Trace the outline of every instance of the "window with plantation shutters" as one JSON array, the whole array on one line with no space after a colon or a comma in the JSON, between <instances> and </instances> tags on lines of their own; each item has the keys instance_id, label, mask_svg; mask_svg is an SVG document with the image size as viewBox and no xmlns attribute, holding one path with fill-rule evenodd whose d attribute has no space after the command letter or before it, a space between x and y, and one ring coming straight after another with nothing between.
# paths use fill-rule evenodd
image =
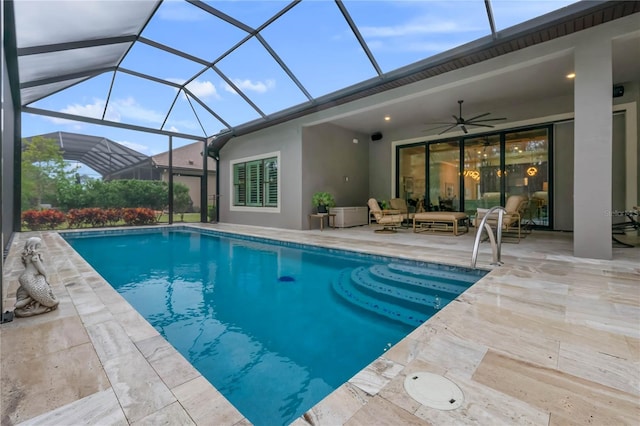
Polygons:
<instances>
[{"instance_id":1,"label":"window with plantation shutters","mask_svg":"<svg viewBox=\"0 0 640 426\"><path fill-rule=\"evenodd\" d=\"M242 206L246 205L246 163L239 163L234 165L234 205Z\"/></svg>"},{"instance_id":2,"label":"window with plantation shutters","mask_svg":"<svg viewBox=\"0 0 640 426\"><path fill-rule=\"evenodd\" d=\"M246 206L262 206L262 198L263 193L262 188L263 160L259 160L246 163L247 175L247 190L246 199L247 197Z\"/></svg>"},{"instance_id":3,"label":"window with plantation shutters","mask_svg":"<svg viewBox=\"0 0 640 426\"><path fill-rule=\"evenodd\" d=\"M278 173L278 157L270 157L266 158L243 162L233 163L233 206L259 207L278 207L279 178Z\"/></svg>"},{"instance_id":4,"label":"window with plantation shutters","mask_svg":"<svg viewBox=\"0 0 640 426\"><path fill-rule=\"evenodd\" d=\"M264 166L264 205L270 207L277 207L278 193L278 169L277 158L265 159Z\"/></svg>"}]
</instances>

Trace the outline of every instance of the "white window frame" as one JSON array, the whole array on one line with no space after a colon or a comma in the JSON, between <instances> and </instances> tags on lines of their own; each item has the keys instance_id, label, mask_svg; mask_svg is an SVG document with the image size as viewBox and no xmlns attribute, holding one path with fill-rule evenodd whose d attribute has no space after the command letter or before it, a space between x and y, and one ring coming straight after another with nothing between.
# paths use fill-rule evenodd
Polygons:
<instances>
[{"instance_id":1,"label":"white window frame","mask_svg":"<svg viewBox=\"0 0 640 426\"><path fill-rule=\"evenodd\" d=\"M270 213L281 213L281 194L282 172L282 167L280 151L276 151L257 155L230 160L229 165L229 210L232 211L247 212ZM277 194L277 207L239 206L234 205L235 190L234 185L234 168L235 164L267 159L275 157L278 165Z\"/></svg>"}]
</instances>

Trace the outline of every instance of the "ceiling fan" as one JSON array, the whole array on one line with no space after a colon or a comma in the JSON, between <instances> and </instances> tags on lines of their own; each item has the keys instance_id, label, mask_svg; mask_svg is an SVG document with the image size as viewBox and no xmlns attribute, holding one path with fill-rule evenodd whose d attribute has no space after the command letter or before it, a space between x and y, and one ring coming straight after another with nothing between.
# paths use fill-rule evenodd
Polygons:
<instances>
[{"instance_id":1,"label":"ceiling fan","mask_svg":"<svg viewBox=\"0 0 640 426\"><path fill-rule=\"evenodd\" d=\"M482 118L492 114L489 112L481 114L468 119L463 118L462 113L462 106L463 100L458 100L459 108L459 116L452 115L454 122L440 122L426 123L428 124L441 125L434 128L424 130L427 131L447 127L439 133L439 135L458 127L466 134L468 133L467 126L486 127L491 128L495 127L487 122L506 120L506 118Z\"/></svg>"}]
</instances>

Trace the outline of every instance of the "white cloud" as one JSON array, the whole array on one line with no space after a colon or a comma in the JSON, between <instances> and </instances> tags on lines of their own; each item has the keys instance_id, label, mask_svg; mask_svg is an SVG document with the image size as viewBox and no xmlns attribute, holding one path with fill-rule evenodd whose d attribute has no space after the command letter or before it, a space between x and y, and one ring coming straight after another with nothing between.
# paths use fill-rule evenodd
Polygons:
<instances>
[{"instance_id":1,"label":"white cloud","mask_svg":"<svg viewBox=\"0 0 640 426\"><path fill-rule=\"evenodd\" d=\"M202 132L201 128L195 119L191 120L185 119L174 119L170 116L164 128L166 130L177 132L187 131L192 132Z\"/></svg>"},{"instance_id":2,"label":"white cloud","mask_svg":"<svg viewBox=\"0 0 640 426\"><path fill-rule=\"evenodd\" d=\"M215 85L210 81L204 81L194 80L187 85L188 90L192 92L196 96L202 99L207 98L212 98L219 99L221 98L217 91Z\"/></svg>"},{"instance_id":3,"label":"white cloud","mask_svg":"<svg viewBox=\"0 0 640 426\"><path fill-rule=\"evenodd\" d=\"M455 22L442 20L435 21L428 18L422 18L402 25L388 26L366 26L360 27L363 37L377 37L381 38L394 37L400 37L429 34L438 34L454 33L471 30L467 26L462 27Z\"/></svg>"},{"instance_id":4,"label":"white cloud","mask_svg":"<svg viewBox=\"0 0 640 426\"><path fill-rule=\"evenodd\" d=\"M430 13L418 15L405 22L396 25L382 26L364 26L359 28L367 41L368 45L371 50L428 52L435 53L445 51L460 45L472 34L481 31L488 31L488 26L467 17L460 17L460 19L450 19Z\"/></svg>"},{"instance_id":5,"label":"white cloud","mask_svg":"<svg viewBox=\"0 0 640 426\"><path fill-rule=\"evenodd\" d=\"M276 87L275 79L268 79L264 81L258 81L254 82L248 79L232 79L233 82L237 87L243 91L251 91L259 93L264 93ZM224 90L231 93L236 93L234 89L230 85L225 82L223 85Z\"/></svg>"},{"instance_id":6,"label":"white cloud","mask_svg":"<svg viewBox=\"0 0 640 426\"><path fill-rule=\"evenodd\" d=\"M110 102L105 115L105 120L117 122L135 120L155 124L159 124L163 122L165 115L153 110L144 108L132 97L128 97L121 99L115 99ZM100 99L95 99L93 103L85 104L71 104L60 110L60 112L86 117L101 119L104 109L105 101ZM52 122L59 125L72 125L74 128L79 129L77 122L58 118L47 118Z\"/></svg>"},{"instance_id":7,"label":"white cloud","mask_svg":"<svg viewBox=\"0 0 640 426\"><path fill-rule=\"evenodd\" d=\"M221 98L214 84L210 81L202 81L197 79L187 84L186 88L190 91L196 96L201 99L212 98L219 99ZM180 85L184 84L185 80L176 78L169 78L166 80Z\"/></svg>"},{"instance_id":8,"label":"white cloud","mask_svg":"<svg viewBox=\"0 0 640 426\"><path fill-rule=\"evenodd\" d=\"M222 85L223 89L228 92L233 94L237 94L237 93L232 86L225 82L223 82Z\"/></svg>"},{"instance_id":9,"label":"white cloud","mask_svg":"<svg viewBox=\"0 0 640 426\"><path fill-rule=\"evenodd\" d=\"M86 117L101 119L104 109L105 104L104 100L98 99L94 99L93 103L85 104L71 104L61 110L59 112ZM60 118L48 117L47 119L52 122L59 125L69 125L76 129L83 128L77 122ZM119 122L120 120L120 114L111 107L107 109L105 117L108 120Z\"/></svg>"},{"instance_id":10,"label":"white cloud","mask_svg":"<svg viewBox=\"0 0 640 426\"><path fill-rule=\"evenodd\" d=\"M74 104L70 105L62 109L61 112L67 113L75 115L85 116L93 118L101 118L104 110L104 101L96 99L93 104L84 104L86 105Z\"/></svg>"},{"instance_id":11,"label":"white cloud","mask_svg":"<svg viewBox=\"0 0 640 426\"><path fill-rule=\"evenodd\" d=\"M132 97L128 97L123 99L116 99L110 103L110 108L118 118L134 119L149 123L154 123L158 124L163 122L165 115L153 110L144 108Z\"/></svg>"}]
</instances>

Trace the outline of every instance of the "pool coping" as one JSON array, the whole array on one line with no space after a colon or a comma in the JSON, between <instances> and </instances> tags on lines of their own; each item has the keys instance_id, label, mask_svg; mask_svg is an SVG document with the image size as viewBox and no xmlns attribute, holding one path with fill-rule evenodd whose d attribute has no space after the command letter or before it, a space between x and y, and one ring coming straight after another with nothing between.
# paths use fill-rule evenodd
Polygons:
<instances>
[{"instance_id":1,"label":"pool coping","mask_svg":"<svg viewBox=\"0 0 640 426\"><path fill-rule=\"evenodd\" d=\"M42 316L22 319L1 326L3 341L22 327L37 326L45 322L55 322L75 316L81 321L106 378L93 392L56 408L28 418L16 416L12 419L15 424L27 419L26 424L45 424L55 419L77 419L78 413L84 413L83 407L94 407L97 399L113 419L130 423L152 424L159 419L181 419L198 424L216 424L225 425L248 424L247 420L173 348L96 272L55 232L17 234L4 267L13 282L22 269L16 265L20 250L26 238L33 235L42 236L46 249L51 251L51 261L58 269L50 279L55 293L61 295L60 309ZM494 285L496 280L504 276L507 268L490 272L462 295L444 308L400 342L292 423L300 426L312 424L344 424L370 402L380 403L380 394L387 401L396 398L401 400L397 405L414 414L410 417L417 421L421 416L418 408L395 385L414 368L418 350L434 335L460 322L460 315L481 296L481 288ZM151 394L144 394L136 381L129 383L123 373L131 362L130 357L147 364L146 374L155 375L154 389L143 389ZM334 244L333 236L326 237L315 234L311 238L315 244ZM361 247L361 253L389 251L384 247ZM210 228L222 233L238 233L208 225L188 225L195 228ZM8 309L13 305L11 291L7 291L3 306ZM458 367L463 371L473 368L479 360L471 359L468 366L462 365ZM445 374L442 366L428 365L424 367ZM3 351L3 365L12 364ZM274 238L280 241L290 241L283 232L284 238ZM146 400L136 399L141 395L147 396ZM416 260L416 256L406 256L407 259ZM465 266L461 260L457 266Z\"/></svg>"},{"instance_id":2,"label":"pool coping","mask_svg":"<svg viewBox=\"0 0 640 426\"><path fill-rule=\"evenodd\" d=\"M176 350L96 271L78 254L64 238L63 234L115 235L157 232L164 230L191 230L219 235L227 235L251 241L277 241L285 245L315 247L319 246L283 238L244 234L197 225L174 224L158 226L88 230L81 229L42 233L44 250L52 263L57 263L50 249L53 244L61 251L65 261L77 266L76 270L69 274L69 264L60 267L50 280L55 294L68 293L80 319L87 329L87 333L110 382L117 401L132 400L129 404L119 403L127 422L150 421L160 415L172 399L170 392L185 413L175 414L181 410L171 407L172 417L186 415L198 424L234 425L249 422L242 414ZM140 401L127 392L136 388L135 384L124 385L119 377L121 367L113 365L123 353L145 360L157 375L155 379L147 377L147 381L154 382L155 392L165 395L159 407L156 401ZM44 423L60 417L67 418L78 411L83 412L82 405L95 405L95 395L89 396L28 420L27 422ZM335 397L333 393L352 392L351 386L364 387L357 392L372 392L370 385L359 384L358 376L367 373L383 357L379 357L360 372L313 407L317 410ZM65 311L71 307L63 301L57 311L38 317L16 319L16 322L35 322L48 316L65 317L71 313ZM397 258L386 254L349 250L334 247L320 246L334 253L349 252L379 258ZM18 256L26 238L35 233L23 233L16 236L10 251L10 258ZM167 369L166 365L179 365L180 374L189 381L184 382L175 378L175 370ZM15 295L15 284L6 299L12 305ZM204 396L213 404L207 404L213 409L204 409L202 403ZM97 299L92 302L88 300L87 287ZM293 423L306 424L305 414ZM190 386L199 390L196 395L189 391ZM456 267L470 268L462 265L450 265ZM404 257L408 261L416 261L410 257ZM354 413L343 413L347 418ZM121 393L120 388L126 389L126 393ZM111 406L116 402L111 397Z\"/></svg>"}]
</instances>

